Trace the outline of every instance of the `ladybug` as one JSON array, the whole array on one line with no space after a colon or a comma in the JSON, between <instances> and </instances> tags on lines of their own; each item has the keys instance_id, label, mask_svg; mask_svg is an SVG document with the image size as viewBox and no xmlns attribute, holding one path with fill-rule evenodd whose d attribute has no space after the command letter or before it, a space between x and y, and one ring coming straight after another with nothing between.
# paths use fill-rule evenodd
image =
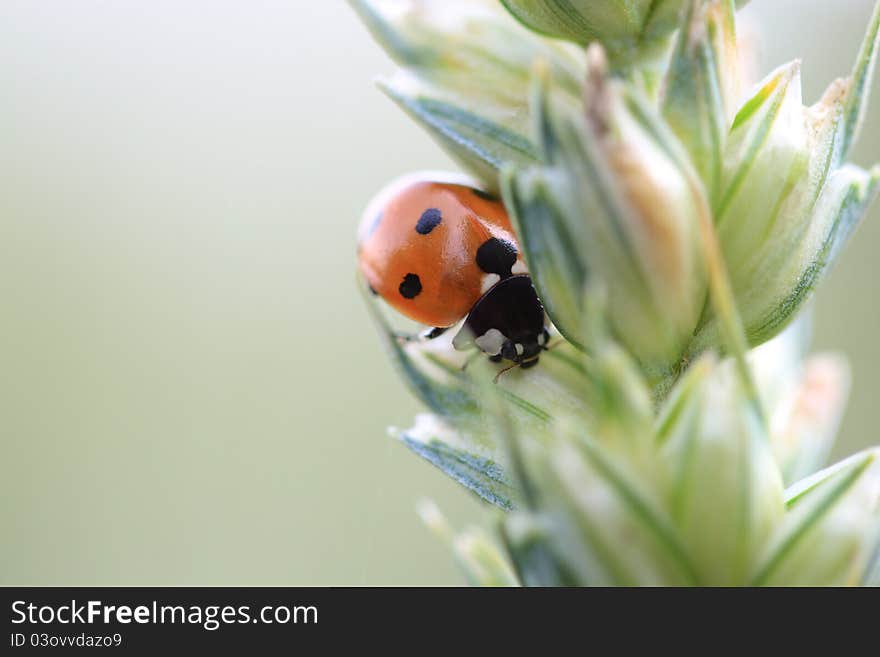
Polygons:
<instances>
[{"instance_id":1,"label":"ladybug","mask_svg":"<svg viewBox=\"0 0 880 657\"><path fill-rule=\"evenodd\" d=\"M421 179L407 178L382 192L368 207L361 224L358 247L360 269L371 290L408 318L432 327L424 337L435 338L464 319L463 326L452 341L458 351L475 346L488 355L493 362L509 361L524 368L535 366L549 339L544 310L531 281L507 213L500 200L470 185Z\"/></svg>"}]
</instances>

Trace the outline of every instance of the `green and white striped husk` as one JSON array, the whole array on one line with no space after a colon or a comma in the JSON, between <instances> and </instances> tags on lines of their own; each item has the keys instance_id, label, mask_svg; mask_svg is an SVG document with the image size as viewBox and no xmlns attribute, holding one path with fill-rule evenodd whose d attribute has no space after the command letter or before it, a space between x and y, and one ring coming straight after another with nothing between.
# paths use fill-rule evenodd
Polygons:
<instances>
[{"instance_id":1,"label":"green and white striped husk","mask_svg":"<svg viewBox=\"0 0 880 657\"><path fill-rule=\"evenodd\" d=\"M393 431L407 446L483 499L508 512L499 519L499 548L484 531L469 530L457 538L432 506L422 513L449 542L472 583L485 584L753 584L880 584L880 450L868 450L822 471L848 392L848 369L840 355L805 355L803 306L878 192L880 168L862 169L846 161L863 116L878 44L879 3L850 76L834 82L816 105L802 104L799 62L782 66L748 90L743 88L733 0L671 0L646 19L644 8L657 2L350 0L369 28L401 68L380 86L486 188L502 191L532 275L559 341L534 370L510 372L494 386L489 364L476 363L466 370L448 340L401 342L375 300L368 300L392 359L430 411L409 430Z\"/></svg>"}]
</instances>

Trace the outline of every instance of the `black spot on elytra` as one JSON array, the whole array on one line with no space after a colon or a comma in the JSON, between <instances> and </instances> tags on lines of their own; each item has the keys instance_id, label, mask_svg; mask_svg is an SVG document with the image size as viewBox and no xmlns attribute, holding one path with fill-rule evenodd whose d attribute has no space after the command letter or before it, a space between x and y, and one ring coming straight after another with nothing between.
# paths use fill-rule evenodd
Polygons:
<instances>
[{"instance_id":1,"label":"black spot on elytra","mask_svg":"<svg viewBox=\"0 0 880 657\"><path fill-rule=\"evenodd\" d=\"M493 237L489 239L478 248L476 256L476 263L485 273L497 274L503 279L512 275L512 270L517 258L517 249L511 242Z\"/></svg>"},{"instance_id":2,"label":"black spot on elytra","mask_svg":"<svg viewBox=\"0 0 880 657\"><path fill-rule=\"evenodd\" d=\"M423 212L416 225L416 232L422 235L427 235L442 222L442 216L440 210L435 208L429 208Z\"/></svg>"},{"instance_id":3,"label":"black spot on elytra","mask_svg":"<svg viewBox=\"0 0 880 657\"><path fill-rule=\"evenodd\" d=\"M399 292L404 298L411 299L415 298L422 290L422 286L418 275L409 272L404 278L399 287Z\"/></svg>"},{"instance_id":4,"label":"black spot on elytra","mask_svg":"<svg viewBox=\"0 0 880 657\"><path fill-rule=\"evenodd\" d=\"M496 202L500 199L498 197L488 192L475 188L471 188L471 190L475 195L484 200L492 202Z\"/></svg>"}]
</instances>

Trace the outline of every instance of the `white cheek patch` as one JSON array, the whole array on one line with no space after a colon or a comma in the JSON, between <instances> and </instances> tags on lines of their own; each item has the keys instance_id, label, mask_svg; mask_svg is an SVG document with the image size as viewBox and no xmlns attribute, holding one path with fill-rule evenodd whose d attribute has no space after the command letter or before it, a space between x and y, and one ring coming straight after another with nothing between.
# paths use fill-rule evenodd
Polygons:
<instances>
[{"instance_id":1,"label":"white cheek patch","mask_svg":"<svg viewBox=\"0 0 880 657\"><path fill-rule=\"evenodd\" d=\"M528 270L524 261L520 257L514 264L511 269L512 274L527 274Z\"/></svg>"},{"instance_id":2,"label":"white cheek patch","mask_svg":"<svg viewBox=\"0 0 880 657\"><path fill-rule=\"evenodd\" d=\"M490 288L500 281L500 276L497 274L487 274L483 276L481 284L481 294L485 294Z\"/></svg>"},{"instance_id":3,"label":"white cheek patch","mask_svg":"<svg viewBox=\"0 0 880 657\"><path fill-rule=\"evenodd\" d=\"M475 342L481 350L490 355L496 355L500 353L506 338L498 329L493 328L488 330L485 334L476 338Z\"/></svg>"}]
</instances>

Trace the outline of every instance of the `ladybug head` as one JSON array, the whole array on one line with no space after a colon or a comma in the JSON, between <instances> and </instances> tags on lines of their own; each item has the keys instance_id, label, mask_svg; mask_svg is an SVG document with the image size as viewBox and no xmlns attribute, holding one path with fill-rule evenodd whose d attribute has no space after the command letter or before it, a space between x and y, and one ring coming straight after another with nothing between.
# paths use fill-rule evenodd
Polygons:
<instances>
[{"instance_id":1,"label":"ladybug head","mask_svg":"<svg viewBox=\"0 0 880 657\"><path fill-rule=\"evenodd\" d=\"M462 331L453 343L458 348L475 345L495 360L505 360L528 367L536 363L539 355L546 347L549 335L545 327L545 317L542 305L528 275L516 275L502 280L485 293L469 313Z\"/></svg>"}]
</instances>

